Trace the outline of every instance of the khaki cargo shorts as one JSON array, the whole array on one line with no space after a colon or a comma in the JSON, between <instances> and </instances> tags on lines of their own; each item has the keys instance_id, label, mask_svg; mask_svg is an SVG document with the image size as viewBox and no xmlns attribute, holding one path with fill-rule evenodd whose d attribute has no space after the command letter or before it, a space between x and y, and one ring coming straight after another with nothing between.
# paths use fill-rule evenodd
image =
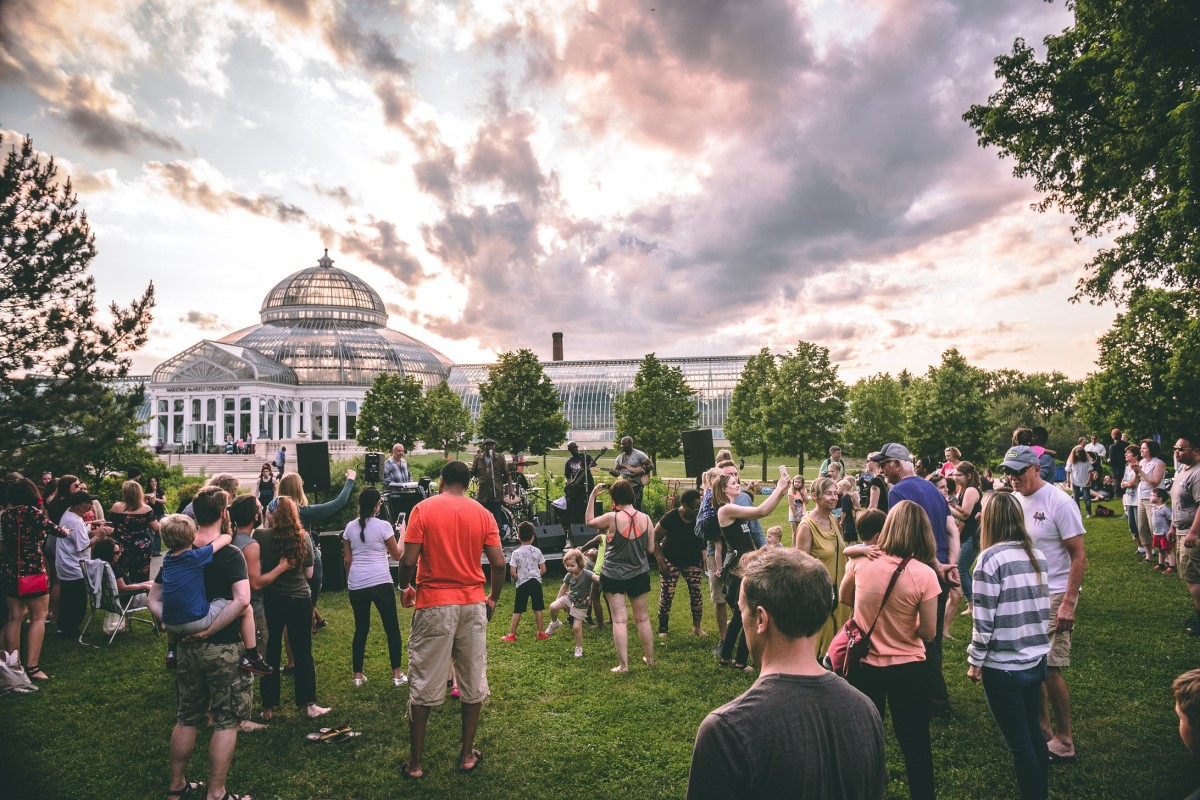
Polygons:
<instances>
[{"instance_id":1,"label":"khaki cargo shorts","mask_svg":"<svg viewBox=\"0 0 1200 800\"><path fill-rule=\"evenodd\" d=\"M714 606L727 604L727 601L724 590L723 581L720 576L722 567L717 561L715 555L710 555L706 554L706 566L711 600Z\"/></svg>"},{"instance_id":2,"label":"khaki cargo shorts","mask_svg":"<svg viewBox=\"0 0 1200 800\"><path fill-rule=\"evenodd\" d=\"M1187 534L1186 529L1176 533L1177 570L1181 579L1188 583L1200 584L1200 550L1200 546L1190 548L1182 546Z\"/></svg>"},{"instance_id":3,"label":"khaki cargo shorts","mask_svg":"<svg viewBox=\"0 0 1200 800\"><path fill-rule=\"evenodd\" d=\"M413 614L409 643L409 705L438 706L444 702L449 671L453 663L461 701L467 704L480 703L490 695L486 673L486 639L487 627L486 604L480 603L469 605L451 605L417 609Z\"/></svg>"},{"instance_id":4,"label":"khaki cargo shorts","mask_svg":"<svg viewBox=\"0 0 1200 800\"><path fill-rule=\"evenodd\" d=\"M1070 657L1072 645L1072 636L1074 629L1061 632L1057 631L1056 615L1059 607L1065 596L1065 594L1051 594L1050 616L1048 629L1051 645L1047 658L1047 666L1061 668L1070 666Z\"/></svg>"}]
</instances>

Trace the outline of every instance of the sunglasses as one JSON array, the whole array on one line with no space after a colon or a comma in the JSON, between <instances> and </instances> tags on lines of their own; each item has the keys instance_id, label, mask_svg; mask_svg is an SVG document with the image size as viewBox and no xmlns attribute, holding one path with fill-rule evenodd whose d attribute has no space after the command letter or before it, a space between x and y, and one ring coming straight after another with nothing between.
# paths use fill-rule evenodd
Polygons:
<instances>
[{"instance_id":1,"label":"sunglasses","mask_svg":"<svg viewBox=\"0 0 1200 800\"><path fill-rule=\"evenodd\" d=\"M1007 476L1012 477L1020 475L1024 473L1028 468L1028 467L1020 469L1014 469L1006 467L1002 467L1003 473Z\"/></svg>"}]
</instances>

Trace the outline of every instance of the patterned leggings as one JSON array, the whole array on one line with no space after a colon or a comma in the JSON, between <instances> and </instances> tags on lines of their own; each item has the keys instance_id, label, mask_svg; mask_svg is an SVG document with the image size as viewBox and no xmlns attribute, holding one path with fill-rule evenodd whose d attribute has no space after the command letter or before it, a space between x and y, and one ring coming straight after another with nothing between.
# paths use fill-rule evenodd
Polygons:
<instances>
[{"instance_id":1,"label":"patterned leggings","mask_svg":"<svg viewBox=\"0 0 1200 800\"><path fill-rule=\"evenodd\" d=\"M700 626L703 610L702 580L704 575L704 569L698 566L684 567L680 568L666 561L666 568L660 571L659 630L660 634L668 632L668 619L678 580L682 572L689 593L693 625Z\"/></svg>"}]
</instances>

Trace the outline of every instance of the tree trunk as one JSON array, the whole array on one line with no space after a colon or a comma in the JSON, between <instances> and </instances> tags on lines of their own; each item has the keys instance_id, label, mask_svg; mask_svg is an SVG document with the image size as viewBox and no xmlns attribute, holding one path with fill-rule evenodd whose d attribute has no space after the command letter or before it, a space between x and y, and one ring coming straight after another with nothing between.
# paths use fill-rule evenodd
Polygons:
<instances>
[{"instance_id":1,"label":"tree trunk","mask_svg":"<svg viewBox=\"0 0 1200 800\"><path fill-rule=\"evenodd\" d=\"M767 480L768 460L768 451L766 446L764 444L762 451L761 474L761 480L765 482Z\"/></svg>"}]
</instances>

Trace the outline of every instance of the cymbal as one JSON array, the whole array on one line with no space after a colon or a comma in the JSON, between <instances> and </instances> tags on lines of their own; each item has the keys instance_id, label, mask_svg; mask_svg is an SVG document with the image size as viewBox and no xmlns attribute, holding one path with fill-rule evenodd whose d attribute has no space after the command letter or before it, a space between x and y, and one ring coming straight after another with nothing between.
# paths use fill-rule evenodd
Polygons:
<instances>
[{"instance_id":1,"label":"cymbal","mask_svg":"<svg viewBox=\"0 0 1200 800\"><path fill-rule=\"evenodd\" d=\"M527 492L532 493L542 492L546 490L542 487L534 487L527 490Z\"/></svg>"}]
</instances>

